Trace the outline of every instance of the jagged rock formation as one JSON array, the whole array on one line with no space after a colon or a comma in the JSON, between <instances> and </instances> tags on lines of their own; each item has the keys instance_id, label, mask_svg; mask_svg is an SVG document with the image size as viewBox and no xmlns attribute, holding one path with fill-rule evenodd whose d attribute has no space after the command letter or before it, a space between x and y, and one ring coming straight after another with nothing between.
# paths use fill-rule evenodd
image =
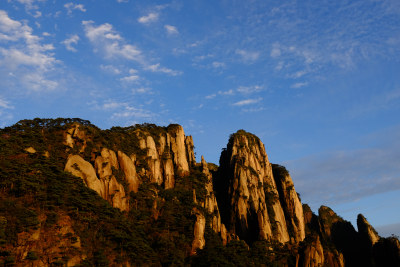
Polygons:
<instances>
[{"instance_id":1,"label":"jagged rock formation","mask_svg":"<svg viewBox=\"0 0 400 267\"><path fill-rule=\"evenodd\" d=\"M274 178L276 183L279 194L280 200L282 206L284 211L288 229L294 239L293 242L299 242L305 239L305 227L303 209L300 199L294 188L294 185L289 173L284 167L276 164L273 164L272 166Z\"/></svg>"},{"instance_id":2,"label":"jagged rock formation","mask_svg":"<svg viewBox=\"0 0 400 267\"><path fill-rule=\"evenodd\" d=\"M208 165L203 156L201 158L201 165L202 173L206 176L207 180L205 187L206 189L206 195L204 203L202 205L211 216L210 225L214 232L219 233L221 237L223 244L227 244L228 238L227 233L225 225L221 222L221 218L216 197L213 188L213 184L212 175L209 170Z\"/></svg>"},{"instance_id":3,"label":"jagged rock formation","mask_svg":"<svg viewBox=\"0 0 400 267\"><path fill-rule=\"evenodd\" d=\"M310 237L312 240L309 245L306 246L300 255L300 266L309 267L315 267L322 266L324 263L324 251L320 241L319 235L312 237Z\"/></svg>"},{"instance_id":4,"label":"jagged rock formation","mask_svg":"<svg viewBox=\"0 0 400 267\"><path fill-rule=\"evenodd\" d=\"M193 140L191 136L185 136L183 129L180 125L172 125L165 131L161 131L154 137L148 132L142 129L137 129L134 133L138 139L139 147L139 151L128 156L120 150L116 152L110 149L102 147L99 154L94 148L92 152L91 162L85 160L79 155L70 154L66 163L65 170L83 179L86 185L97 192L101 196L108 201L115 207L125 211L129 210L129 205L128 196L130 192L137 192L141 182L145 179L157 184L163 185L165 189L173 188L175 181L175 175L183 176L189 174L189 167L195 164ZM76 151L83 153L87 147L87 143L91 142L93 138L82 129L78 123L74 123L64 134L64 144L70 148L78 148ZM157 137L157 144L153 139Z\"/></svg>"},{"instance_id":5,"label":"jagged rock formation","mask_svg":"<svg viewBox=\"0 0 400 267\"><path fill-rule=\"evenodd\" d=\"M231 136L227 148L222 152L220 162L220 168L216 184L218 200L223 216L223 221L230 232L251 243L256 240L275 240L283 243L288 242L290 238L284 212L281 204L277 186L273 174L272 168L267 156L264 145L257 137L242 130ZM297 240L304 239L304 224L301 209L289 191L289 193L286 197L290 208L295 209L287 212L296 215L296 223L289 222L296 227L293 237ZM292 186L291 189L294 193L297 196ZM284 179L290 179L289 176Z\"/></svg>"},{"instance_id":6,"label":"jagged rock formation","mask_svg":"<svg viewBox=\"0 0 400 267\"><path fill-rule=\"evenodd\" d=\"M203 213L196 209L193 209L193 213L195 214L196 218L195 224L194 227L194 238L193 238L191 254L192 255L196 254L196 250L199 249L203 249L205 245L205 241L204 237L205 227L206 221Z\"/></svg>"},{"instance_id":7,"label":"jagged rock formation","mask_svg":"<svg viewBox=\"0 0 400 267\"><path fill-rule=\"evenodd\" d=\"M89 122L78 119L37 120L22 121L9 129L0 131L1 148L0 154L0 265L12 264L41 266L60 265L138 266L147 265L162 266L196 264L202 266L254 266L274 264L281 266L400 266L400 244L397 238L381 238L362 214L357 219L358 231L329 208L322 205L316 216L307 205L302 205L288 171L282 166L270 163L263 144L256 136L241 130L231 136L227 148L222 151L219 167L209 163L201 156L201 163L196 163L193 138L186 135L180 125L161 127L149 124L106 130L100 130ZM27 133L32 133L29 141L23 140Z\"/></svg>"},{"instance_id":8,"label":"jagged rock formation","mask_svg":"<svg viewBox=\"0 0 400 267\"><path fill-rule=\"evenodd\" d=\"M357 222L358 232L362 239L366 240L370 245L371 246L372 246L377 242L378 242L380 238L378 234L374 228L373 228L362 214L359 214L357 218Z\"/></svg>"}]
</instances>

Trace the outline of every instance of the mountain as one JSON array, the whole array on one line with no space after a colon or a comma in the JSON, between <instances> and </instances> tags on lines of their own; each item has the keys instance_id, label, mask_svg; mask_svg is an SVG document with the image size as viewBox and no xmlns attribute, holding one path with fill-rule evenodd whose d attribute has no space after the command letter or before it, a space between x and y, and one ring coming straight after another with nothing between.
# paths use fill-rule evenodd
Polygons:
<instances>
[{"instance_id":1,"label":"mountain","mask_svg":"<svg viewBox=\"0 0 400 267\"><path fill-rule=\"evenodd\" d=\"M396 237L381 238L361 213L357 220L358 231L329 208L322 206L316 216L306 204L302 204L289 173L284 166L269 163L264 145L258 137L241 129L231 135L226 148L222 150L219 166L208 162L202 157L200 162L196 161L192 136L186 136L182 127L176 124L164 127L148 124L102 130L84 119L27 119L0 130L0 264L4 266L400 266L400 243Z\"/></svg>"}]
</instances>

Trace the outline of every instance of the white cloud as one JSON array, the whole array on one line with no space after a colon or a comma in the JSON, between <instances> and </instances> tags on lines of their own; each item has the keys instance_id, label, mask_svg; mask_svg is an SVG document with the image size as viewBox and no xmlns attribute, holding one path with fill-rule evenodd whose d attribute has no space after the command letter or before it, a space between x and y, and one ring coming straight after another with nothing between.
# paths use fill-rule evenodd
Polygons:
<instances>
[{"instance_id":1,"label":"white cloud","mask_svg":"<svg viewBox=\"0 0 400 267\"><path fill-rule=\"evenodd\" d=\"M236 102L232 105L236 106L242 106L246 105L255 104L263 100L262 99L260 96L260 98L252 99L247 99Z\"/></svg>"},{"instance_id":2,"label":"white cloud","mask_svg":"<svg viewBox=\"0 0 400 267\"><path fill-rule=\"evenodd\" d=\"M13 106L6 100L0 96L0 127L4 127L8 121L9 122L13 117L13 116L10 110L14 109L14 106Z\"/></svg>"},{"instance_id":3,"label":"white cloud","mask_svg":"<svg viewBox=\"0 0 400 267\"><path fill-rule=\"evenodd\" d=\"M305 70L301 70L294 73L294 74L289 77L296 79L301 77L308 73L309 72Z\"/></svg>"},{"instance_id":4,"label":"white cloud","mask_svg":"<svg viewBox=\"0 0 400 267\"><path fill-rule=\"evenodd\" d=\"M174 26L170 25L164 25L164 27L169 35L175 35L179 34L179 33L178 29Z\"/></svg>"},{"instance_id":5,"label":"white cloud","mask_svg":"<svg viewBox=\"0 0 400 267\"><path fill-rule=\"evenodd\" d=\"M223 91L218 91L218 94L221 95L234 95L234 90L230 89L231 90Z\"/></svg>"},{"instance_id":6,"label":"white cloud","mask_svg":"<svg viewBox=\"0 0 400 267\"><path fill-rule=\"evenodd\" d=\"M138 108L127 105L126 105L122 111L113 113L111 117L111 119L122 119L120 118L127 119L147 119L149 120L154 118L155 116L155 114L148 110L142 109L143 108Z\"/></svg>"},{"instance_id":7,"label":"white cloud","mask_svg":"<svg viewBox=\"0 0 400 267\"><path fill-rule=\"evenodd\" d=\"M77 52L76 48L73 47L72 44L77 44L79 40L80 39L78 35L72 35L71 37L61 42L61 43L65 45L67 50L74 52Z\"/></svg>"},{"instance_id":8,"label":"white cloud","mask_svg":"<svg viewBox=\"0 0 400 267\"><path fill-rule=\"evenodd\" d=\"M139 18L138 17L138 22L144 24L148 24L154 22L156 22L157 21L159 17L159 13L153 12L152 12L147 15L143 16Z\"/></svg>"},{"instance_id":9,"label":"white cloud","mask_svg":"<svg viewBox=\"0 0 400 267\"><path fill-rule=\"evenodd\" d=\"M123 107L127 105L126 103L123 103L109 100L109 101L103 104L101 108L102 109L106 110L119 108L120 107L122 106Z\"/></svg>"},{"instance_id":10,"label":"white cloud","mask_svg":"<svg viewBox=\"0 0 400 267\"><path fill-rule=\"evenodd\" d=\"M14 109L14 107L7 101L1 97L0 98L0 109Z\"/></svg>"},{"instance_id":11,"label":"white cloud","mask_svg":"<svg viewBox=\"0 0 400 267\"><path fill-rule=\"evenodd\" d=\"M51 34L47 32L43 32L42 35L46 37L51 36Z\"/></svg>"},{"instance_id":12,"label":"white cloud","mask_svg":"<svg viewBox=\"0 0 400 267\"><path fill-rule=\"evenodd\" d=\"M152 92L151 88L145 87L139 87L141 88L136 88L132 89L132 93L135 94L151 94Z\"/></svg>"},{"instance_id":13,"label":"white cloud","mask_svg":"<svg viewBox=\"0 0 400 267\"><path fill-rule=\"evenodd\" d=\"M137 74L138 72L138 71L134 69L129 69L129 75L120 79L121 81L131 83L129 82L134 82L139 80L140 78L141 77Z\"/></svg>"},{"instance_id":14,"label":"white cloud","mask_svg":"<svg viewBox=\"0 0 400 267\"><path fill-rule=\"evenodd\" d=\"M217 68L225 68L226 64L222 62L215 61L213 62L212 63L212 67Z\"/></svg>"},{"instance_id":15,"label":"white cloud","mask_svg":"<svg viewBox=\"0 0 400 267\"><path fill-rule=\"evenodd\" d=\"M104 64L100 65L100 67L102 70L107 72L111 74L115 74L116 75L121 73L121 70L116 67L112 65L102 65Z\"/></svg>"},{"instance_id":16,"label":"white cloud","mask_svg":"<svg viewBox=\"0 0 400 267\"><path fill-rule=\"evenodd\" d=\"M160 63L158 63L156 64L147 66L146 69L151 71L154 72L158 72L165 73L172 76L177 76L182 74L182 72L181 71L173 70L168 68L162 67L160 67Z\"/></svg>"},{"instance_id":17,"label":"white cloud","mask_svg":"<svg viewBox=\"0 0 400 267\"><path fill-rule=\"evenodd\" d=\"M241 86L236 90L240 93L245 94L250 94L259 92L263 90L263 87L258 85L254 85L256 86Z\"/></svg>"},{"instance_id":18,"label":"white cloud","mask_svg":"<svg viewBox=\"0 0 400 267\"><path fill-rule=\"evenodd\" d=\"M212 99L216 97L216 94L210 94L212 95L208 95L204 98L208 99Z\"/></svg>"},{"instance_id":19,"label":"white cloud","mask_svg":"<svg viewBox=\"0 0 400 267\"><path fill-rule=\"evenodd\" d=\"M40 11L36 11L34 15L33 14L34 18L38 18L42 16L42 13Z\"/></svg>"},{"instance_id":20,"label":"white cloud","mask_svg":"<svg viewBox=\"0 0 400 267\"><path fill-rule=\"evenodd\" d=\"M258 108L254 108L242 109L243 112L250 113L260 112L265 110L265 109L264 107L260 107Z\"/></svg>"},{"instance_id":21,"label":"white cloud","mask_svg":"<svg viewBox=\"0 0 400 267\"><path fill-rule=\"evenodd\" d=\"M291 84L291 88L295 88L295 89L303 87L308 85L308 82L300 82L296 83L292 85Z\"/></svg>"},{"instance_id":22,"label":"white cloud","mask_svg":"<svg viewBox=\"0 0 400 267\"><path fill-rule=\"evenodd\" d=\"M125 3L129 1L130 0L117 0L118 3Z\"/></svg>"},{"instance_id":23,"label":"white cloud","mask_svg":"<svg viewBox=\"0 0 400 267\"><path fill-rule=\"evenodd\" d=\"M0 39L5 45L0 48L0 73L4 74L3 79L20 83L24 87L33 90L54 89L58 86L57 82L46 79L47 74L54 69L55 64L60 62L54 56L52 52L55 47L51 44L43 44L40 37L33 34L32 28L27 25L15 20L11 19L5 11L0 10Z\"/></svg>"},{"instance_id":24,"label":"white cloud","mask_svg":"<svg viewBox=\"0 0 400 267\"><path fill-rule=\"evenodd\" d=\"M140 63L144 63L142 57L141 52L136 46L126 43L124 39L114 30L111 24L106 23L98 26L94 25L94 21L83 21L82 24L84 26L84 30L87 37L91 42L95 48L95 52L101 52L105 58L112 59L124 59L136 61Z\"/></svg>"},{"instance_id":25,"label":"white cloud","mask_svg":"<svg viewBox=\"0 0 400 267\"><path fill-rule=\"evenodd\" d=\"M84 5L80 4L75 4L71 2L69 3L64 4L64 6L67 10L67 14L71 15L73 10L78 10L84 12L86 12L86 8L85 10Z\"/></svg>"},{"instance_id":26,"label":"white cloud","mask_svg":"<svg viewBox=\"0 0 400 267\"><path fill-rule=\"evenodd\" d=\"M274 43L276 44L273 44L272 49L270 55L271 57L276 58L280 56L281 55L281 51L280 46L278 43Z\"/></svg>"},{"instance_id":27,"label":"white cloud","mask_svg":"<svg viewBox=\"0 0 400 267\"><path fill-rule=\"evenodd\" d=\"M121 81L126 82L132 82L137 81L141 78L140 77L139 75L131 75L124 77L120 79Z\"/></svg>"},{"instance_id":28,"label":"white cloud","mask_svg":"<svg viewBox=\"0 0 400 267\"><path fill-rule=\"evenodd\" d=\"M33 3L38 2L42 2L46 0L13 0L19 3L24 5L27 10L38 9L38 6ZM11 2L11 0L8 0L8 2Z\"/></svg>"},{"instance_id":29,"label":"white cloud","mask_svg":"<svg viewBox=\"0 0 400 267\"><path fill-rule=\"evenodd\" d=\"M260 54L259 52L248 51L244 50L238 49L236 50L236 54L240 55L243 61L248 62L253 62L255 61L259 58Z\"/></svg>"}]
</instances>

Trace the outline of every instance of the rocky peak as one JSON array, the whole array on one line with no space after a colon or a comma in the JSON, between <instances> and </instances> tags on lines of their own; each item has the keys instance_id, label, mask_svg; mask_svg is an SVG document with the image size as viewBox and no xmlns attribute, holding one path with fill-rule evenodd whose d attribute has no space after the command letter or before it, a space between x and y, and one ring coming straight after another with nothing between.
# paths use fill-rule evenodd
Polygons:
<instances>
[{"instance_id":1,"label":"rocky peak","mask_svg":"<svg viewBox=\"0 0 400 267\"><path fill-rule=\"evenodd\" d=\"M295 190L294 185L289 173L285 167L276 164L272 164L273 173L276 185L279 193L280 201L282 205L284 211L288 229L290 235L294 240L292 241L299 242L305 239L305 225L303 211L303 207L298 195Z\"/></svg>"},{"instance_id":2,"label":"rocky peak","mask_svg":"<svg viewBox=\"0 0 400 267\"><path fill-rule=\"evenodd\" d=\"M359 214L357 218L357 222L358 232L361 238L368 241L371 246L378 242L380 238L378 234L375 229L371 226L365 217L361 214Z\"/></svg>"},{"instance_id":3,"label":"rocky peak","mask_svg":"<svg viewBox=\"0 0 400 267\"><path fill-rule=\"evenodd\" d=\"M289 241L289 236L286 225L285 216L279 201L279 194L273 177L272 168L267 156L263 143L255 136L242 130L240 130L231 136L227 148L222 151L220 162L220 166L216 183L218 201L220 204L223 221L230 232L249 242L252 242L259 239L268 240L272 239L281 242L285 242Z\"/></svg>"}]
</instances>

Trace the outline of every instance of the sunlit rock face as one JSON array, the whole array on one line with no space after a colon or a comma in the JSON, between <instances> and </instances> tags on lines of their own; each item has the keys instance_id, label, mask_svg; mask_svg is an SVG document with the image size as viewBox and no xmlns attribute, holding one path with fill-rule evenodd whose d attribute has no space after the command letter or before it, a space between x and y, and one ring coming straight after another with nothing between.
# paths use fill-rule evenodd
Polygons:
<instances>
[{"instance_id":1,"label":"sunlit rock face","mask_svg":"<svg viewBox=\"0 0 400 267\"><path fill-rule=\"evenodd\" d=\"M231 136L227 148L222 151L220 162L220 168L216 182L217 198L221 213L223 223L226 225L228 231L251 243L256 240L275 240L282 243L286 242L290 239L283 209L280 200L277 188L273 175L272 168L267 156L263 143L255 136L242 130L241 130Z\"/></svg>"},{"instance_id":2,"label":"sunlit rock face","mask_svg":"<svg viewBox=\"0 0 400 267\"><path fill-rule=\"evenodd\" d=\"M122 210L129 210L129 193L138 191L141 183L145 181L152 183L156 183L166 189L174 188L176 175L183 176L189 174L190 166L196 164L193 141L192 136L185 136L183 129L180 125L171 125L159 131L156 135L152 134L144 129L138 129L134 130L135 135L138 143L138 147L135 151L128 155L121 151L115 151L111 149L103 147L94 147L88 152L87 144L92 142L92 136L86 132L84 127L78 123L74 123L71 127L64 132L64 139L63 144L67 147L66 152L70 153L65 166L65 170L76 176L81 177L86 185L95 191L114 206ZM84 159L82 154L91 152L91 159Z\"/></svg>"},{"instance_id":3,"label":"sunlit rock face","mask_svg":"<svg viewBox=\"0 0 400 267\"><path fill-rule=\"evenodd\" d=\"M290 236L293 237L293 241L297 243L304 240L305 236L305 226L303 210L302 204L296 191L295 190L293 182L288 171L284 167L279 165L274 164L272 165L274 178L278 189L281 204L285 213L285 217Z\"/></svg>"}]
</instances>

